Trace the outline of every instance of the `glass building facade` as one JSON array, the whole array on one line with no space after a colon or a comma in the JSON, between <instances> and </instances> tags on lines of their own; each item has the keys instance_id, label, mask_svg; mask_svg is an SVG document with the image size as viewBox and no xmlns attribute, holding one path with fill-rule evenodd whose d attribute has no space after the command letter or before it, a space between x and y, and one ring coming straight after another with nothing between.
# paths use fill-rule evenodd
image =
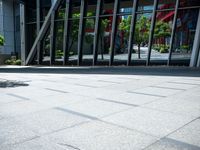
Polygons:
<instances>
[{"instance_id":1,"label":"glass building facade","mask_svg":"<svg viewBox=\"0 0 200 150\"><path fill-rule=\"evenodd\" d=\"M24 36L21 40L24 62L25 65L34 64L57 65L132 65L175 65L200 66L200 54L199 50L200 36L200 0L109 0L26 0L25 2L19 0L21 16L25 16L21 19L21 29Z\"/></svg>"}]
</instances>

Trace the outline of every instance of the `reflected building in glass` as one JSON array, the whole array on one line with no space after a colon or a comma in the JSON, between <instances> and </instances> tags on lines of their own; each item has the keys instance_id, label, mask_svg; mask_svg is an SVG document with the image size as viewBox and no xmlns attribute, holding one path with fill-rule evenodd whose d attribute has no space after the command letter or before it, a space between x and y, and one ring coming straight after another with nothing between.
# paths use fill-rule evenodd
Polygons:
<instances>
[{"instance_id":1,"label":"reflected building in glass","mask_svg":"<svg viewBox=\"0 0 200 150\"><path fill-rule=\"evenodd\" d=\"M24 1L16 0L7 0L13 3L11 6L13 11L14 28L13 35L14 43L13 52L17 52L22 59L24 65L38 64L49 65L104 65L169 65L184 65L194 67L200 67L200 0L107 0L28 0ZM0 0L3 7L7 2ZM2 10L0 13L4 13Z\"/></svg>"}]
</instances>

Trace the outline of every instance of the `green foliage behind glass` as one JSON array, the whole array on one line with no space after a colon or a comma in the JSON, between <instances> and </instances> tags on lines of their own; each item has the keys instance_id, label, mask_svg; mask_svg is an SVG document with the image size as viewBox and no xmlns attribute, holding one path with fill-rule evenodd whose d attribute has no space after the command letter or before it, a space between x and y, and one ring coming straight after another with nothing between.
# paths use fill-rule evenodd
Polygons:
<instances>
[{"instance_id":1,"label":"green foliage behind glass","mask_svg":"<svg viewBox=\"0 0 200 150\"><path fill-rule=\"evenodd\" d=\"M3 36L0 35L0 46L3 46L5 41Z\"/></svg>"}]
</instances>

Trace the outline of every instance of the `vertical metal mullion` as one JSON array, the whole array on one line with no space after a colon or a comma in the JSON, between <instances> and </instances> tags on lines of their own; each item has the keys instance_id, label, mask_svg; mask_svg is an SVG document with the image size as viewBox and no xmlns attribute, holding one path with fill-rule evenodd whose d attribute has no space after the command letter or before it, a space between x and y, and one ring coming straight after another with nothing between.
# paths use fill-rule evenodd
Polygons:
<instances>
[{"instance_id":1,"label":"vertical metal mullion","mask_svg":"<svg viewBox=\"0 0 200 150\"><path fill-rule=\"evenodd\" d=\"M135 29L136 19L137 15L136 17L136 13L138 6L138 0L134 0L133 3L133 7L132 16L130 30L129 36L128 51L128 56L127 65L129 66L131 63L131 57L132 53L133 43L134 39L133 41Z\"/></svg>"},{"instance_id":2,"label":"vertical metal mullion","mask_svg":"<svg viewBox=\"0 0 200 150\"><path fill-rule=\"evenodd\" d=\"M86 11L87 7L87 0L81 0L80 15L79 27L78 38L78 59L77 64L78 66L81 65L82 61L82 55L83 43L84 31L85 25L85 21L84 17L86 16L87 9Z\"/></svg>"},{"instance_id":3,"label":"vertical metal mullion","mask_svg":"<svg viewBox=\"0 0 200 150\"><path fill-rule=\"evenodd\" d=\"M179 0L176 0L175 10L174 15L172 29L171 37L170 41L170 45L168 59L167 65L169 66L171 62L172 51L173 47L174 40L176 28L176 24L178 12L179 2Z\"/></svg>"},{"instance_id":4,"label":"vertical metal mullion","mask_svg":"<svg viewBox=\"0 0 200 150\"><path fill-rule=\"evenodd\" d=\"M93 65L96 65L98 54L99 37L99 34L101 26L100 19L100 15L102 11L103 2L102 0L98 0L97 3L96 13L95 24L94 38L93 47Z\"/></svg>"},{"instance_id":5,"label":"vertical metal mullion","mask_svg":"<svg viewBox=\"0 0 200 150\"><path fill-rule=\"evenodd\" d=\"M21 65L26 65L26 47L25 47L26 45L25 36L26 38L25 33L25 8L24 3L20 3L20 30L21 40L20 38L21 42L21 61L22 61Z\"/></svg>"},{"instance_id":6,"label":"vertical metal mullion","mask_svg":"<svg viewBox=\"0 0 200 150\"><path fill-rule=\"evenodd\" d=\"M117 17L118 19L117 15L119 7L119 1L121 0L115 0L114 7L113 15L112 26L111 36L110 47L110 58L109 65L111 66L113 64L114 54L115 45L115 41L117 26Z\"/></svg>"},{"instance_id":7,"label":"vertical metal mullion","mask_svg":"<svg viewBox=\"0 0 200 150\"><path fill-rule=\"evenodd\" d=\"M52 12L51 19L50 34L50 65L54 64L55 60L55 10Z\"/></svg>"},{"instance_id":8,"label":"vertical metal mullion","mask_svg":"<svg viewBox=\"0 0 200 150\"><path fill-rule=\"evenodd\" d=\"M153 40L154 31L156 18L156 11L158 4L158 0L154 0L153 12L152 16L151 25L149 38L148 49L148 54L146 63L147 67L150 63L151 51Z\"/></svg>"},{"instance_id":9,"label":"vertical metal mullion","mask_svg":"<svg viewBox=\"0 0 200 150\"><path fill-rule=\"evenodd\" d=\"M72 15L71 0L66 0L66 4L65 15L64 30L63 43L63 48L64 54L63 65L66 65L68 61L69 57L69 50L68 52L69 48L69 43L68 45L69 41L69 31L70 33L69 29L70 25L69 23L69 19Z\"/></svg>"},{"instance_id":10,"label":"vertical metal mullion","mask_svg":"<svg viewBox=\"0 0 200 150\"><path fill-rule=\"evenodd\" d=\"M37 36L39 34L40 28L40 0L37 0L36 3L36 8L37 6L36 12L37 10L36 15L37 29L36 28L37 32ZM37 61L38 65L41 64L41 48L40 50L41 46L41 42L40 40L37 44L37 57L38 63Z\"/></svg>"}]
</instances>

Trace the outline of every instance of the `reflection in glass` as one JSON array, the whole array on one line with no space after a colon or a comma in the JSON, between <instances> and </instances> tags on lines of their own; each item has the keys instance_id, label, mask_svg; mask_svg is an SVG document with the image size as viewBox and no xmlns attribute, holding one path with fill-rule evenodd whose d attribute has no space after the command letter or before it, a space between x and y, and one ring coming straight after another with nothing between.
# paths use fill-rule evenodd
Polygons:
<instances>
[{"instance_id":1,"label":"reflection in glass","mask_svg":"<svg viewBox=\"0 0 200 150\"><path fill-rule=\"evenodd\" d=\"M139 0L138 7L138 11L147 11L151 10L152 12L153 8L153 2L155 1L151 0L146 1L142 0Z\"/></svg>"},{"instance_id":2,"label":"reflection in glass","mask_svg":"<svg viewBox=\"0 0 200 150\"><path fill-rule=\"evenodd\" d=\"M79 19L73 19L75 20L71 20L70 22L70 26L69 41L69 50L68 48L69 61L76 64L78 62L74 61L78 59L77 53L78 55L78 37L79 23ZM80 14L75 14L76 16L80 16Z\"/></svg>"},{"instance_id":3,"label":"reflection in glass","mask_svg":"<svg viewBox=\"0 0 200 150\"><path fill-rule=\"evenodd\" d=\"M100 62L104 62L108 63L108 62L110 58L109 52L110 46L111 31L112 29L112 19L109 18L111 17L104 17L100 19L100 32L99 37L98 54L98 61Z\"/></svg>"},{"instance_id":4,"label":"reflection in glass","mask_svg":"<svg viewBox=\"0 0 200 150\"><path fill-rule=\"evenodd\" d=\"M63 61L63 55L64 57L63 50L63 39L64 25L64 21L56 21L55 24L55 31L56 29L55 34L55 43L56 41L55 46L55 57L56 61L61 61L59 62Z\"/></svg>"},{"instance_id":5,"label":"reflection in glass","mask_svg":"<svg viewBox=\"0 0 200 150\"><path fill-rule=\"evenodd\" d=\"M138 62L146 62L146 60L148 52L148 45L149 35L151 19L151 13L147 13L143 14L138 14L137 16L135 30L134 36L134 40L132 54L132 60Z\"/></svg>"},{"instance_id":6,"label":"reflection in glass","mask_svg":"<svg viewBox=\"0 0 200 150\"><path fill-rule=\"evenodd\" d=\"M174 11L160 11L162 12L157 12L155 28L154 30L153 43L151 53L151 61L161 60L162 62L166 63L168 59L170 43L171 34L172 26L174 15Z\"/></svg>"},{"instance_id":7,"label":"reflection in glass","mask_svg":"<svg viewBox=\"0 0 200 150\"><path fill-rule=\"evenodd\" d=\"M176 0L159 0L158 3L158 9L162 9L163 10L164 9L168 9L175 8L175 6Z\"/></svg>"},{"instance_id":8,"label":"reflection in glass","mask_svg":"<svg viewBox=\"0 0 200 150\"><path fill-rule=\"evenodd\" d=\"M173 47L172 60L189 60L191 55L194 39L194 37L196 29L198 15L199 9L188 9L186 10L182 10L178 11L178 15L176 25L177 23L176 29L174 42Z\"/></svg>"},{"instance_id":9,"label":"reflection in glass","mask_svg":"<svg viewBox=\"0 0 200 150\"><path fill-rule=\"evenodd\" d=\"M180 0L180 2L179 6L182 7L196 6L200 6L200 1L198 0Z\"/></svg>"},{"instance_id":10,"label":"reflection in glass","mask_svg":"<svg viewBox=\"0 0 200 150\"><path fill-rule=\"evenodd\" d=\"M93 48L94 34L95 18L91 19L86 19L85 29L83 41L83 60L89 62L91 65L93 58Z\"/></svg>"},{"instance_id":11,"label":"reflection in glass","mask_svg":"<svg viewBox=\"0 0 200 150\"><path fill-rule=\"evenodd\" d=\"M128 56L127 52L128 54L128 42L130 29L131 17L132 16L120 16L118 17L117 26L117 31L115 39L114 56L114 61L119 61L117 62L124 61L122 62L126 64L126 61Z\"/></svg>"}]
</instances>

